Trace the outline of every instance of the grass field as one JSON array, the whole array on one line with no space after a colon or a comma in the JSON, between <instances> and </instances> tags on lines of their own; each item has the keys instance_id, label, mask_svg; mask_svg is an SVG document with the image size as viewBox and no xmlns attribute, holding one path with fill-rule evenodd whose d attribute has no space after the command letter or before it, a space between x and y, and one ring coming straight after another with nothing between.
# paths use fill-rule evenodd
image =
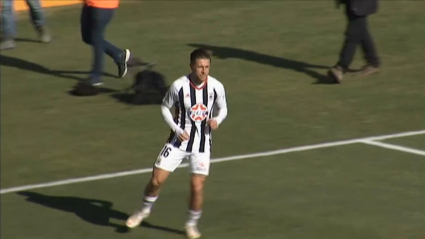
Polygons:
<instances>
[{"instance_id":1,"label":"grass field","mask_svg":"<svg viewBox=\"0 0 425 239\"><path fill-rule=\"evenodd\" d=\"M116 45L127 48L145 60L159 62L155 68L166 76L168 83L188 72L189 53L196 47L203 46L213 53L211 74L223 82L227 91L229 116L214 137L213 159L282 149L413 131L425 131L425 85L423 74L425 63L425 1L383 1L379 14L370 17L370 26L383 62L383 72L365 79L348 75L342 85L316 84L337 60L346 21L341 10L334 10L332 2L320 1L160 1L130 2L122 3L108 29L107 38ZM417 239L425 237L425 157L425 133L411 136L380 139L387 148L362 142L306 149L266 157L262 156L213 164L207 184L205 210L199 226L205 238L288 238L295 239L326 238ZM116 67L109 58L106 62L105 86L109 91L94 97L75 97L68 93L78 79L86 76L91 64L91 49L81 42L79 32L79 6L45 10L55 38L51 44L43 45L33 41L35 34L24 13L17 24L20 40L16 49L1 53L1 108L2 112L1 190L27 185L151 167L169 131L162 119L158 105L135 106L122 101L124 88L131 84L131 78L115 79ZM1 237L6 239L101 238L183 238L182 227L186 218L189 176L186 169L179 169L172 175L155 206L153 214L141 228L130 231L123 229L124 220L141 204L143 187L150 173L1 194ZM363 61L359 50L353 67L360 67Z\"/></svg>"}]
</instances>

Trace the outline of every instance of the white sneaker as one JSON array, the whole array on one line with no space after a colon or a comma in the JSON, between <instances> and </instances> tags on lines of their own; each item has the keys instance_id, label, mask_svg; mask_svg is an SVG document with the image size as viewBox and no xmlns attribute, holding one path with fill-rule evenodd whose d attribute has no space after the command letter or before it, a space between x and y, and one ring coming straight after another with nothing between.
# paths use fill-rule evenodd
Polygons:
<instances>
[{"instance_id":1,"label":"white sneaker","mask_svg":"<svg viewBox=\"0 0 425 239\"><path fill-rule=\"evenodd\" d=\"M150 214L150 212L148 211L141 211L141 210L136 212L128 218L126 222L126 226L130 228L134 228L138 226L142 223L143 219L146 219Z\"/></svg>"},{"instance_id":2,"label":"white sneaker","mask_svg":"<svg viewBox=\"0 0 425 239\"><path fill-rule=\"evenodd\" d=\"M186 235L188 239L197 239L201 237L201 233L198 230L197 226L195 225L186 225L185 227L186 231Z\"/></svg>"}]
</instances>

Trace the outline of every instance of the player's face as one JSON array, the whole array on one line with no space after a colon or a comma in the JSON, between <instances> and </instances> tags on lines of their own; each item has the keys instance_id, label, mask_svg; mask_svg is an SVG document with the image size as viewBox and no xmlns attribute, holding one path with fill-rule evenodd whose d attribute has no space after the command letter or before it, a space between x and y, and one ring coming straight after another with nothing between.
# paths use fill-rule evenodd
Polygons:
<instances>
[{"instance_id":1,"label":"player's face","mask_svg":"<svg viewBox=\"0 0 425 239\"><path fill-rule=\"evenodd\" d=\"M191 65L192 73L192 74L196 75L198 79L202 82L206 81L209 74L210 66L210 60L208 59L198 59Z\"/></svg>"}]
</instances>

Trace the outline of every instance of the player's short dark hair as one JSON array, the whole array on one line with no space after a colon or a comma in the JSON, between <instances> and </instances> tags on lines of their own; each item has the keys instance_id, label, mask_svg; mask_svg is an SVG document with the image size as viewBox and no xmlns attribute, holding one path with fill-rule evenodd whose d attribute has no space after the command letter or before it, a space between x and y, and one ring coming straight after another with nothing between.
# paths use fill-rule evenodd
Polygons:
<instances>
[{"instance_id":1,"label":"player's short dark hair","mask_svg":"<svg viewBox=\"0 0 425 239\"><path fill-rule=\"evenodd\" d=\"M197 61L195 60L202 59L207 59L211 61L211 57L209 53L205 49L199 48L191 52L190 57L190 63L192 64Z\"/></svg>"}]
</instances>

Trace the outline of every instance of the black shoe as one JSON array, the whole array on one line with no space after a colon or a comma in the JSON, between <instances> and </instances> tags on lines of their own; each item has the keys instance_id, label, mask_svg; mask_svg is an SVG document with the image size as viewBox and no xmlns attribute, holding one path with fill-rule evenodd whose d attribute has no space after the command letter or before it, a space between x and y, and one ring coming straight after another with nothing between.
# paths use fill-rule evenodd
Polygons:
<instances>
[{"instance_id":1,"label":"black shoe","mask_svg":"<svg viewBox=\"0 0 425 239\"><path fill-rule=\"evenodd\" d=\"M130 60L131 54L130 50L129 49L125 49L124 51L123 49L123 53L119 62L117 62L118 70L118 75L121 79L123 77L127 74L128 68L128 61Z\"/></svg>"}]
</instances>

